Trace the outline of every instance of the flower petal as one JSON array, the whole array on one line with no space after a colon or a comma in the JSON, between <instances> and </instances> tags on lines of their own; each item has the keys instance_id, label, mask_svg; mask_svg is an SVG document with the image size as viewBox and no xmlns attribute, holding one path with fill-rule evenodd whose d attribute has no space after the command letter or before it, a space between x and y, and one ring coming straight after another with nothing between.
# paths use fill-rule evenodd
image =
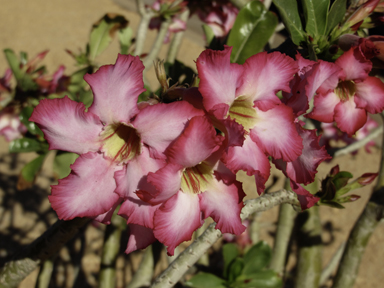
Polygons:
<instances>
[{"instance_id":1,"label":"flower petal","mask_svg":"<svg viewBox=\"0 0 384 288\"><path fill-rule=\"evenodd\" d=\"M83 103L78 103L65 96L64 98L48 99L41 100L39 104L34 110L29 120L35 122L43 132L50 146L50 150L62 150L82 154L90 151L95 152L99 150L100 146L98 139L99 135L102 130L103 126L101 122L97 116L89 112L85 112L85 107Z\"/></svg>"},{"instance_id":2,"label":"flower petal","mask_svg":"<svg viewBox=\"0 0 384 288\"><path fill-rule=\"evenodd\" d=\"M154 225L154 236L162 243L167 246L168 255L173 255L175 247L184 241L189 241L192 237L192 233L202 225L203 223L200 210L199 202L199 198L196 194L184 193L180 191L175 195L173 196L167 201L155 212Z\"/></svg>"},{"instance_id":3,"label":"flower petal","mask_svg":"<svg viewBox=\"0 0 384 288\"><path fill-rule=\"evenodd\" d=\"M291 108L281 104L272 109L264 112L256 108L257 112L257 122L254 128L250 130L250 135L253 141L266 153L277 159L281 158L285 161L295 161L302 152L303 146L301 137L297 133L294 123L293 124L294 118Z\"/></svg>"},{"instance_id":4,"label":"flower petal","mask_svg":"<svg viewBox=\"0 0 384 288\"><path fill-rule=\"evenodd\" d=\"M375 77L369 77L364 81L356 84L356 94L354 99L357 107L364 109L368 112L372 114L380 113L384 108L384 84L379 78Z\"/></svg>"},{"instance_id":5,"label":"flower petal","mask_svg":"<svg viewBox=\"0 0 384 288\"><path fill-rule=\"evenodd\" d=\"M214 188L199 194L200 204L204 219L210 217L217 223L215 228L220 230L223 233L230 233L238 235L244 232L246 227L241 224L240 213L244 205L242 200L245 196L241 186L242 184L237 181L231 185L227 185L221 181L216 181Z\"/></svg>"},{"instance_id":6,"label":"flower petal","mask_svg":"<svg viewBox=\"0 0 384 288\"><path fill-rule=\"evenodd\" d=\"M122 198L119 198L109 211L105 212L107 213L101 214L92 219L99 222L105 224L109 225L111 223L111 219L115 210L117 207L123 200Z\"/></svg>"},{"instance_id":7,"label":"flower petal","mask_svg":"<svg viewBox=\"0 0 384 288\"><path fill-rule=\"evenodd\" d=\"M107 65L100 67L98 71L92 74L86 74L84 77L85 81L90 85L94 95L94 100L92 105L90 106L89 111L97 115L106 124L111 124L115 122L121 122L128 123L132 117L138 113L137 103L138 97L141 93L145 91L142 73L145 68L138 56L126 55L119 54L115 65Z\"/></svg>"},{"instance_id":8,"label":"flower petal","mask_svg":"<svg viewBox=\"0 0 384 288\"><path fill-rule=\"evenodd\" d=\"M199 116L197 117L193 117L188 123L185 129L182 133L170 146L165 153L169 162L170 163L177 164L183 167L194 167L207 158L218 149L224 139L224 137L220 135L216 135L216 131L208 119L204 116Z\"/></svg>"},{"instance_id":9,"label":"flower petal","mask_svg":"<svg viewBox=\"0 0 384 288\"><path fill-rule=\"evenodd\" d=\"M293 191L298 195L298 199L300 203L302 211L303 210L307 209L315 205L320 199L311 194L310 192L305 189L300 185L292 181L290 181L290 185Z\"/></svg>"},{"instance_id":10,"label":"flower petal","mask_svg":"<svg viewBox=\"0 0 384 288\"><path fill-rule=\"evenodd\" d=\"M236 173L240 170L246 171L248 176L254 175L255 177L257 189L259 194L263 193L265 188L265 184L270 174L270 166L269 161L267 157L261 149L254 143L250 137L246 137L246 138L242 147L237 146L228 148L228 154L223 156L223 161L226 165L232 172Z\"/></svg>"},{"instance_id":11,"label":"flower petal","mask_svg":"<svg viewBox=\"0 0 384 288\"><path fill-rule=\"evenodd\" d=\"M368 77L368 73L372 70L372 65L371 61L365 59L357 47L353 47L347 51L334 62L343 69L345 74L345 80L363 80Z\"/></svg>"},{"instance_id":12,"label":"flower petal","mask_svg":"<svg viewBox=\"0 0 384 288\"><path fill-rule=\"evenodd\" d=\"M297 65L293 59L279 52L275 52L267 54L267 52L262 52L248 58L244 64L243 83L236 92L236 96L248 96L251 101L256 101L255 104L264 111L270 109L281 102L276 94L279 90L290 91L289 82L298 69Z\"/></svg>"},{"instance_id":13,"label":"flower petal","mask_svg":"<svg viewBox=\"0 0 384 288\"><path fill-rule=\"evenodd\" d=\"M142 149L142 153L134 158L121 170L115 173L115 177L117 185L116 192L121 197L125 199L129 197L137 198L135 192L139 190L145 190L147 191L153 189L152 185L147 182L147 174L150 172L154 172L165 166L165 162L162 160L157 160L150 157L148 148L144 146Z\"/></svg>"},{"instance_id":14,"label":"flower petal","mask_svg":"<svg viewBox=\"0 0 384 288\"><path fill-rule=\"evenodd\" d=\"M168 104L158 104L146 107L140 112L132 123L139 133L143 142L149 146L151 157L160 158L164 159L165 155L162 154L172 141L174 141L181 133L184 129L186 124L192 117L204 115L204 111L196 109L192 105L185 101L181 101Z\"/></svg>"},{"instance_id":15,"label":"flower petal","mask_svg":"<svg viewBox=\"0 0 384 288\"><path fill-rule=\"evenodd\" d=\"M328 123L330 123L334 121L334 112L336 105L340 103L340 98L332 91L328 93L323 95L324 94L319 94L315 96L314 101L314 107L311 113L307 114L306 117L309 118L323 122Z\"/></svg>"},{"instance_id":16,"label":"flower petal","mask_svg":"<svg viewBox=\"0 0 384 288\"><path fill-rule=\"evenodd\" d=\"M52 185L52 195L48 196L52 206L58 215L59 219L68 220L78 217L94 217L105 213L111 209L119 199L119 195L113 192L117 186L113 177L116 170L122 168L115 165L107 159L104 159L102 154L89 152L80 156L71 167L72 171L70 175L63 179L59 180L59 185Z\"/></svg>"},{"instance_id":17,"label":"flower petal","mask_svg":"<svg viewBox=\"0 0 384 288\"><path fill-rule=\"evenodd\" d=\"M316 130L309 130L302 128L300 124L296 122L296 128L298 132L302 138L304 147L301 154L295 161L291 162L285 162L281 160L273 160L273 161L277 168L283 171L285 175L294 181L298 183L308 184L314 181L314 178L317 172L317 168L320 163L325 160L331 158L326 151L325 146L321 147L318 145L320 136L316 136Z\"/></svg>"},{"instance_id":18,"label":"flower petal","mask_svg":"<svg viewBox=\"0 0 384 288\"><path fill-rule=\"evenodd\" d=\"M178 165L173 164L169 164L154 173L149 172L147 178L150 183L155 186L158 192L155 194L151 191L140 191L136 194L143 200L152 204L158 204L164 202L178 192L181 186L182 171L182 167Z\"/></svg>"},{"instance_id":19,"label":"flower petal","mask_svg":"<svg viewBox=\"0 0 384 288\"><path fill-rule=\"evenodd\" d=\"M130 197L125 200L122 204L119 210L118 214L126 219L128 224L135 224L143 226L149 228L153 229L153 220L154 214L157 209L160 205L153 206L141 200L135 195L134 197Z\"/></svg>"},{"instance_id":20,"label":"flower petal","mask_svg":"<svg viewBox=\"0 0 384 288\"><path fill-rule=\"evenodd\" d=\"M357 108L352 96L348 101L340 102L335 108L335 119L337 126L341 131L346 132L350 136L351 136L364 125L367 121L367 112L363 109Z\"/></svg>"},{"instance_id":21,"label":"flower petal","mask_svg":"<svg viewBox=\"0 0 384 288\"><path fill-rule=\"evenodd\" d=\"M203 97L203 104L207 111L212 110L216 105L221 104L228 105L228 108L234 100L236 95L235 93L237 88L242 82L243 66L234 63L230 63L230 58L232 47L225 46L223 51L206 50L201 53L196 62L198 73L200 79L199 90ZM217 117L222 119L226 114L225 109L221 109L221 115L217 115Z\"/></svg>"},{"instance_id":22,"label":"flower petal","mask_svg":"<svg viewBox=\"0 0 384 288\"><path fill-rule=\"evenodd\" d=\"M125 253L128 254L139 249L143 249L147 247L156 241L156 238L154 237L152 229L147 228L139 225L133 224L129 224L129 238L127 246Z\"/></svg>"}]
</instances>

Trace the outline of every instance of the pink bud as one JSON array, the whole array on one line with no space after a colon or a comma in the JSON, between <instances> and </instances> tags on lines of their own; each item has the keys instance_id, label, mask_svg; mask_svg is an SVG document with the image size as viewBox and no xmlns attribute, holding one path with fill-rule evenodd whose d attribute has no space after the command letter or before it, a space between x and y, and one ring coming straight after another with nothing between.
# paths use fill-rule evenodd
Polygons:
<instances>
[{"instance_id":1,"label":"pink bud","mask_svg":"<svg viewBox=\"0 0 384 288\"><path fill-rule=\"evenodd\" d=\"M374 180L378 175L378 173L367 173L363 174L361 177L360 176L357 180L358 183L364 186L369 184L373 182Z\"/></svg>"},{"instance_id":2,"label":"pink bud","mask_svg":"<svg viewBox=\"0 0 384 288\"><path fill-rule=\"evenodd\" d=\"M339 165L334 166L333 168L331 168L330 172L330 176L334 176L339 173L340 169L339 171Z\"/></svg>"}]
</instances>

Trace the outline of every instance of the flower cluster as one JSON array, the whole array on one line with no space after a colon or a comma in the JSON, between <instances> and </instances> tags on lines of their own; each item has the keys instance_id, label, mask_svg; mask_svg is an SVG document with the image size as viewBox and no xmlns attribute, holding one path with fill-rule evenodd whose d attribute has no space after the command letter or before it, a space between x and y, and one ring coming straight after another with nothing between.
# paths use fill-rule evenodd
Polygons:
<instances>
[{"instance_id":1,"label":"flower cluster","mask_svg":"<svg viewBox=\"0 0 384 288\"><path fill-rule=\"evenodd\" d=\"M170 256L181 242L191 239L192 233L202 225L204 219L211 217L222 232L240 235L245 229L240 218L244 195L241 183L236 178L236 173L241 170L254 177L259 195L263 193L270 174L270 159L291 181L291 187L297 194L303 210L314 205L319 200L299 185L313 182L318 164L330 157L320 145L315 130L306 130L297 116L307 113L309 101L317 91L314 110L307 116L317 119L324 115L352 134L366 118L354 125L350 119L345 126L334 110L361 109L363 114L384 99L384 93L375 100L363 93L370 87L371 93L376 91L376 81L367 76L370 66L359 58L354 62L359 69L348 70L346 57L355 57L355 49L348 52L337 63L312 62L299 57L295 60L278 52L268 54L264 52L251 57L242 65L230 63L231 48L226 46L223 51L205 50L196 61L200 87L175 89L174 93L180 93L178 100L167 104L154 101L137 104L139 95L145 90L142 75L144 67L139 58L128 55L119 55L115 65L102 66L96 73L83 77L94 93L94 103L86 110L84 104L73 101L67 97L41 100L30 118L43 131L51 149L70 151L81 155L73 165L71 174L53 187L49 200L60 219L68 220L77 217L88 217L109 224L114 210L120 205L118 214L126 219L131 231L126 253L147 246L157 239L167 246ZM275 95L280 91L284 92L283 101ZM332 98L332 108L324 99ZM331 112L323 113L329 107Z\"/></svg>"}]
</instances>

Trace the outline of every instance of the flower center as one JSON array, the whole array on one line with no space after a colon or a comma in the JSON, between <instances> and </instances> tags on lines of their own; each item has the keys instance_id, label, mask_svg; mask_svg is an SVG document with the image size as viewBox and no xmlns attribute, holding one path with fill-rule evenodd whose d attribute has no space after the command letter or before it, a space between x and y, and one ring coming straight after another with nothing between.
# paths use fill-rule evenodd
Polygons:
<instances>
[{"instance_id":1,"label":"flower center","mask_svg":"<svg viewBox=\"0 0 384 288\"><path fill-rule=\"evenodd\" d=\"M349 96L350 97L354 96L356 89L355 83L351 80L346 80L348 81L340 81L334 91L334 92L343 102L349 100Z\"/></svg>"},{"instance_id":2,"label":"flower center","mask_svg":"<svg viewBox=\"0 0 384 288\"><path fill-rule=\"evenodd\" d=\"M234 101L229 110L228 115L238 123L242 125L247 132L254 127L257 121L257 114L256 110L253 106L253 102L249 100L246 96L240 96Z\"/></svg>"},{"instance_id":3,"label":"flower center","mask_svg":"<svg viewBox=\"0 0 384 288\"><path fill-rule=\"evenodd\" d=\"M130 126L126 125L122 123L116 123L105 126L104 129L100 135L100 138L103 143L102 150L106 156L112 159L117 162L126 162L132 159L137 155L141 153L141 140L138 134L136 129Z\"/></svg>"},{"instance_id":4,"label":"flower center","mask_svg":"<svg viewBox=\"0 0 384 288\"><path fill-rule=\"evenodd\" d=\"M187 193L198 194L209 189L210 183L213 179L213 175L212 170L210 166L204 162L190 168L186 168L183 173L181 181L181 190Z\"/></svg>"}]
</instances>

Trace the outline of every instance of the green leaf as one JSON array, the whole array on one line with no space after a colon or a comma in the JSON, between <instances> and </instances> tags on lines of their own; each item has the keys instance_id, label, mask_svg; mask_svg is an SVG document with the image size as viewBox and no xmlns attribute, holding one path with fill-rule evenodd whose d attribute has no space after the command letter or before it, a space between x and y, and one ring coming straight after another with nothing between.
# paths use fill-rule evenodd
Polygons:
<instances>
[{"instance_id":1,"label":"green leaf","mask_svg":"<svg viewBox=\"0 0 384 288\"><path fill-rule=\"evenodd\" d=\"M325 34L327 26L328 10L329 10L330 0L302 0L303 7L306 24L306 32L314 38L318 38L320 36Z\"/></svg>"},{"instance_id":2,"label":"green leaf","mask_svg":"<svg viewBox=\"0 0 384 288\"><path fill-rule=\"evenodd\" d=\"M332 201L320 201L319 204L329 206L333 208L343 209L346 208L342 205L336 202Z\"/></svg>"},{"instance_id":3,"label":"green leaf","mask_svg":"<svg viewBox=\"0 0 384 288\"><path fill-rule=\"evenodd\" d=\"M335 186L335 190L337 191L346 186L349 180L349 179L353 178L353 175L351 173L344 171L342 171L338 173L332 178L332 182L333 182Z\"/></svg>"},{"instance_id":4,"label":"green leaf","mask_svg":"<svg viewBox=\"0 0 384 288\"><path fill-rule=\"evenodd\" d=\"M46 154L42 154L44 155L40 155L36 158L27 164L23 167L19 176L17 187L18 190L23 190L31 187L34 183L35 179L42 167Z\"/></svg>"},{"instance_id":5,"label":"green leaf","mask_svg":"<svg viewBox=\"0 0 384 288\"><path fill-rule=\"evenodd\" d=\"M32 152L36 151L37 152L44 152L48 151L48 149L49 145L47 143L41 142L37 140L28 138L23 138L21 139L17 139L10 142L9 148L9 152L11 153Z\"/></svg>"},{"instance_id":6,"label":"green leaf","mask_svg":"<svg viewBox=\"0 0 384 288\"><path fill-rule=\"evenodd\" d=\"M338 24L342 21L345 15L346 11L346 0L336 0L333 4L328 14L328 19L326 35L328 35L334 28Z\"/></svg>"},{"instance_id":7,"label":"green leaf","mask_svg":"<svg viewBox=\"0 0 384 288\"><path fill-rule=\"evenodd\" d=\"M270 247L266 242L262 241L260 241L249 249L249 250L244 257L244 268L242 274L245 275L251 274L261 270L268 265L271 259L272 255L272 251Z\"/></svg>"},{"instance_id":8,"label":"green leaf","mask_svg":"<svg viewBox=\"0 0 384 288\"><path fill-rule=\"evenodd\" d=\"M67 177L70 174L71 170L70 165L72 165L79 156L78 154L72 153L62 152L58 152L54 160L53 166L53 170L57 178L60 179Z\"/></svg>"},{"instance_id":9,"label":"green leaf","mask_svg":"<svg viewBox=\"0 0 384 288\"><path fill-rule=\"evenodd\" d=\"M133 32L131 28L129 27L127 27L123 29L120 29L118 34L120 45L120 50L121 54L128 54L128 50L132 43L132 38Z\"/></svg>"},{"instance_id":10,"label":"green leaf","mask_svg":"<svg viewBox=\"0 0 384 288\"><path fill-rule=\"evenodd\" d=\"M266 10L265 6L259 1L252 1L246 5L240 10L233 27L229 35L228 42L227 41L228 46L233 46L231 57L231 62L235 62L241 64L243 64L247 58L262 51L267 42L274 32L276 25L277 27L278 21L276 15L271 12Z\"/></svg>"},{"instance_id":11,"label":"green leaf","mask_svg":"<svg viewBox=\"0 0 384 288\"><path fill-rule=\"evenodd\" d=\"M16 79L18 86L24 91L32 90L36 90L38 86L32 79L30 75L26 74L20 67L20 62L18 58L14 52L10 49L5 49L4 52L8 63Z\"/></svg>"},{"instance_id":12,"label":"green leaf","mask_svg":"<svg viewBox=\"0 0 384 288\"><path fill-rule=\"evenodd\" d=\"M44 135L40 128L39 128L35 123L28 120L31 116L33 111L33 107L27 106L21 112L19 116L21 122L26 126L28 130L31 134L40 136L42 139L44 136Z\"/></svg>"},{"instance_id":13,"label":"green leaf","mask_svg":"<svg viewBox=\"0 0 384 288\"><path fill-rule=\"evenodd\" d=\"M227 278L229 270L229 266L234 259L238 256L239 252L236 244L232 243L228 243L228 244L223 245L222 250L223 248L223 256L224 264L223 277L226 278Z\"/></svg>"},{"instance_id":14,"label":"green leaf","mask_svg":"<svg viewBox=\"0 0 384 288\"><path fill-rule=\"evenodd\" d=\"M20 81L23 77L25 73L24 72L20 67L20 62L18 58L14 52L10 49L5 49L4 52L6 59L11 69L13 74L17 81Z\"/></svg>"},{"instance_id":15,"label":"green leaf","mask_svg":"<svg viewBox=\"0 0 384 288\"><path fill-rule=\"evenodd\" d=\"M128 22L123 16L114 14L107 14L94 25L90 35L89 48L89 57L92 61L105 50L110 44L113 38L114 34L117 30L125 28L128 24Z\"/></svg>"},{"instance_id":16,"label":"green leaf","mask_svg":"<svg viewBox=\"0 0 384 288\"><path fill-rule=\"evenodd\" d=\"M237 257L231 262L228 268L228 281L231 282L235 281L236 278L240 275L241 275L244 265L244 262L242 258Z\"/></svg>"},{"instance_id":17,"label":"green leaf","mask_svg":"<svg viewBox=\"0 0 384 288\"><path fill-rule=\"evenodd\" d=\"M212 274L203 272L194 276L187 282L186 283L187 286L198 288L224 288L227 286L223 285L227 282L225 280L218 277Z\"/></svg>"},{"instance_id":18,"label":"green leaf","mask_svg":"<svg viewBox=\"0 0 384 288\"><path fill-rule=\"evenodd\" d=\"M262 271L256 272L250 275L242 275L237 278L235 283L232 285L233 287L244 288L280 288L284 285L281 279L277 274L277 273L271 270L264 270L266 271Z\"/></svg>"},{"instance_id":19,"label":"green leaf","mask_svg":"<svg viewBox=\"0 0 384 288\"><path fill-rule=\"evenodd\" d=\"M290 34L292 39L293 43L299 46L301 42L305 41L305 34L303 30L301 20L299 14L296 0L273 0L273 2L278 9L281 17L284 23L286 28Z\"/></svg>"}]
</instances>

